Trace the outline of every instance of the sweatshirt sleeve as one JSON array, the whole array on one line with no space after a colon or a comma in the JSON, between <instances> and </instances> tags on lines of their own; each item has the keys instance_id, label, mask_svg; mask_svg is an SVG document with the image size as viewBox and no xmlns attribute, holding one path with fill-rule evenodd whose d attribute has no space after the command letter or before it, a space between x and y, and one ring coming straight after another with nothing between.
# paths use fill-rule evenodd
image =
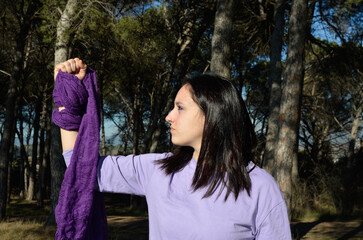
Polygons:
<instances>
[{"instance_id":1,"label":"sweatshirt sleeve","mask_svg":"<svg viewBox=\"0 0 363 240\"><path fill-rule=\"evenodd\" d=\"M72 154L73 154L73 149L71 149L63 152L63 156L65 161L66 166L68 167L70 163Z\"/></svg>"},{"instance_id":2,"label":"sweatshirt sleeve","mask_svg":"<svg viewBox=\"0 0 363 240\"><path fill-rule=\"evenodd\" d=\"M282 202L274 207L269 213L266 217L261 225L255 240L291 240L291 233L288 215L287 214L287 210L286 205L284 201L282 201Z\"/></svg>"},{"instance_id":3,"label":"sweatshirt sleeve","mask_svg":"<svg viewBox=\"0 0 363 240\"><path fill-rule=\"evenodd\" d=\"M119 156L106 156L100 157L97 168L97 179L99 191L104 192L122 193L140 195L145 195L146 189L154 171L160 171L155 161L168 157L169 153L157 154L150 153L150 154ZM70 162L73 150L68 150L63 153L67 168Z\"/></svg>"},{"instance_id":4,"label":"sweatshirt sleeve","mask_svg":"<svg viewBox=\"0 0 363 240\"><path fill-rule=\"evenodd\" d=\"M251 195L255 197L256 209L256 240L291 240L291 235L290 226L287 208L283 193L274 178L264 170L259 168L256 168L250 173L252 185L252 191Z\"/></svg>"}]
</instances>

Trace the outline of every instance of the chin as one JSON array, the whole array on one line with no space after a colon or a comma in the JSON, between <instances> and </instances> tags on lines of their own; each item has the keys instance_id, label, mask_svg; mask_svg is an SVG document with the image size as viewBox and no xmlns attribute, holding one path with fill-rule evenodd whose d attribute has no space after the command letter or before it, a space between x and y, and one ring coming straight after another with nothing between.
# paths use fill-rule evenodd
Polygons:
<instances>
[{"instance_id":1,"label":"chin","mask_svg":"<svg viewBox=\"0 0 363 240\"><path fill-rule=\"evenodd\" d=\"M171 143L172 141L173 145L180 146L180 145L177 140L176 141L173 137L171 140Z\"/></svg>"},{"instance_id":2,"label":"chin","mask_svg":"<svg viewBox=\"0 0 363 240\"><path fill-rule=\"evenodd\" d=\"M179 147L183 145L179 144L177 143L179 142L172 141L173 145L178 146Z\"/></svg>"},{"instance_id":3,"label":"chin","mask_svg":"<svg viewBox=\"0 0 363 240\"><path fill-rule=\"evenodd\" d=\"M171 141L174 146L176 146L180 147L185 146L179 142L172 139Z\"/></svg>"}]
</instances>

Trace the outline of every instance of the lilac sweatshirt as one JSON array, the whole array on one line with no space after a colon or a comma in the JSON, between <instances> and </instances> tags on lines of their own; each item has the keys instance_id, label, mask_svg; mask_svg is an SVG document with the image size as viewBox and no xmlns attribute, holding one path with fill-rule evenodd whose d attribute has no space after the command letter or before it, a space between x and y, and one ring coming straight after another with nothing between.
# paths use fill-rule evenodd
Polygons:
<instances>
[{"instance_id":1,"label":"lilac sweatshirt","mask_svg":"<svg viewBox=\"0 0 363 240\"><path fill-rule=\"evenodd\" d=\"M149 213L149 240L187 239L226 240L233 239L280 240L291 239L290 228L285 201L279 188L272 176L257 166L250 173L252 187L250 196L243 190L236 202L232 195L224 202L225 189L217 199L218 191L209 198L202 198L206 189L198 190L194 192L191 187L192 180L196 166L196 162L193 158L184 169L174 174L167 176L154 161L165 158L168 154L163 154L152 154L121 156L111 156L101 157L97 169L98 188L102 192L126 193L146 196ZM68 150L63 153L67 166L69 166L73 150ZM253 163L249 163L248 169L253 168Z\"/></svg>"}]
</instances>

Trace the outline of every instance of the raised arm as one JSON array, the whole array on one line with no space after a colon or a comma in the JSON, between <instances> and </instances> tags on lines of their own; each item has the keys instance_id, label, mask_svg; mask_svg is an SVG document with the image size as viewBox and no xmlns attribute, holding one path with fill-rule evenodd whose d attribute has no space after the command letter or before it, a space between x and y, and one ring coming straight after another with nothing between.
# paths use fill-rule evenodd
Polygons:
<instances>
[{"instance_id":1,"label":"raised arm","mask_svg":"<svg viewBox=\"0 0 363 240\"><path fill-rule=\"evenodd\" d=\"M70 59L65 62L59 64L55 66L54 73L54 78L55 80L60 70L67 73L74 74L78 79L83 80L86 74L87 66L87 65L82 62L83 61L77 58L73 58L75 59ZM78 135L78 131L72 131L66 130L61 128L61 139L63 151L69 150L74 148L75 142ZM61 111L65 109L64 107L59 107L58 110Z\"/></svg>"}]
</instances>

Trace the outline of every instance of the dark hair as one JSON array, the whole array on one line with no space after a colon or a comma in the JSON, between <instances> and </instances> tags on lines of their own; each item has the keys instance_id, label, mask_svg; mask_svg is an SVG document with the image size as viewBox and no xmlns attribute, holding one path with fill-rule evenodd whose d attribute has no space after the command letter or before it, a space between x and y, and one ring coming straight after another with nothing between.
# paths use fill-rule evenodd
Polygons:
<instances>
[{"instance_id":1,"label":"dark hair","mask_svg":"<svg viewBox=\"0 0 363 240\"><path fill-rule=\"evenodd\" d=\"M203 135L200 152L192 184L195 190L204 187L209 187L203 197L210 197L220 186L219 197L224 187L228 188L227 189L225 201L232 192L237 200L240 191L246 190L250 195L251 183L246 167L250 161L254 162L254 152L257 145L257 139L246 108L242 98L238 91L230 81L217 76L204 74L196 76L185 81L184 85L191 85L190 89L193 99L199 106L205 115L205 121ZM194 149L186 146L182 146L177 148L173 155L165 159L160 160L161 168L165 170L166 174L171 174L182 170L189 162L192 158Z\"/></svg>"}]
</instances>

